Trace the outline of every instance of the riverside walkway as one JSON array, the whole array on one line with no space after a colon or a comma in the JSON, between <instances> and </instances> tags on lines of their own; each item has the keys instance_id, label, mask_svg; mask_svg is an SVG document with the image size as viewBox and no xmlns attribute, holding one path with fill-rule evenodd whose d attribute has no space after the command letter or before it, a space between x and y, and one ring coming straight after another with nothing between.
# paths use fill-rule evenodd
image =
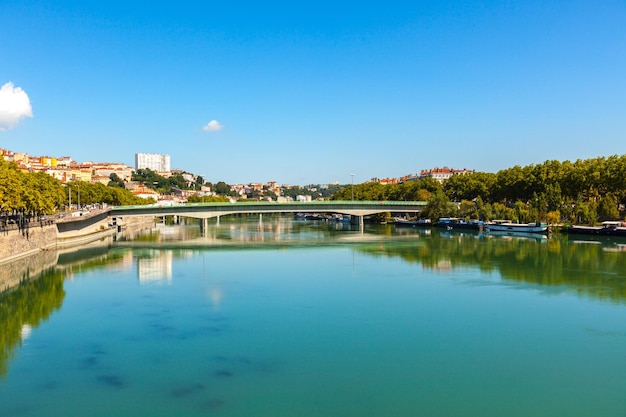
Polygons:
<instances>
[{"instance_id":1,"label":"riverside walkway","mask_svg":"<svg viewBox=\"0 0 626 417\"><path fill-rule=\"evenodd\" d=\"M233 214L294 213L333 213L344 214L356 217L361 224L364 216L387 212L400 213L418 213L426 207L427 202L423 201L327 201L317 202L290 202L286 203L270 202L222 203L204 203L186 204L166 206L157 204L142 206L121 206L111 207L109 214L110 218L137 216L152 216L159 217L172 215L202 219L208 219Z\"/></svg>"}]
</instances>

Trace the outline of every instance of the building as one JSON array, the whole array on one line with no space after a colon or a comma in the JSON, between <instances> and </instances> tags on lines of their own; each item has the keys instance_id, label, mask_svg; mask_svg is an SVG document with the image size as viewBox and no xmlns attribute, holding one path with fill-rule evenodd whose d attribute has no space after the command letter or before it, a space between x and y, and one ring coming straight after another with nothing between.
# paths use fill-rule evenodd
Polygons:
<instances>
[{"instance_id":1,"label":"building","mask_svg":"<svg viewBox=\"0 0 626 417\"><path fill-rule=\"evenodd\" d=\"M370 182L379 183L383 185L396 184L400 183L398 182L400 181L396 178L386 178L380 179L376 177L375 177L371 179Z\"/></svg>"},{"instance_id":2,"label":"building","mask_svg":"<svg viewBox=\"0 0 626 417\"><path fill-rule=\"evenodd\" d=\"M135 153L135 169L146 169L146 168L158 173L168 173L171 171L170 164L170 156L165 154L143 153Z\"/></svg>"},{"instance_id":3,"label":"building","mask_svg":"<svg viewBox=\"0 0 626 417\"><path fill-rule=\"evenodd\" d=\"M420 178L430 177L442 183L454 175L463 175L470 174L475 172L475 170L461 169L453 169L446 167L442 168L436 168L429 170L421 170Z\"/></svg>"}]
</instances>

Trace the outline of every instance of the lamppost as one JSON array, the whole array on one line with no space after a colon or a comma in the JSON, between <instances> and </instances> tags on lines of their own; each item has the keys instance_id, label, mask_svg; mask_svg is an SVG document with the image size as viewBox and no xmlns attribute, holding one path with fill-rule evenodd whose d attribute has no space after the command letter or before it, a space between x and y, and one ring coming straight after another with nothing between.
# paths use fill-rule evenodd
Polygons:
<instances>
[{"instance_id":1,"label":"lamppost","mask_svg":"<svg viewBox=\"0 0 626 417\"><path fill-rule=\"evenodd\" d=\"M351 173L351 189L352 201L354 201L354 173Z\"/></svg>"}]
</instances>

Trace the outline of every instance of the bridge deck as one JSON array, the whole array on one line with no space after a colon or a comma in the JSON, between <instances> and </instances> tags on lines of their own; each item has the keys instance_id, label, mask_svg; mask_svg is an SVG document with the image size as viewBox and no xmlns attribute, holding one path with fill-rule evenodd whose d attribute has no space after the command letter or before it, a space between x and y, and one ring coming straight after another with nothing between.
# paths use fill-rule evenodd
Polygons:
<instances>
[{"instance_id":1,"label":"bridge deck","mask_svg":"<svg viewBox=\"0 0 626 417\"><path fill-rule=\"evenodd\" d=\"M110 211L110 217L143 216L161 216L174 215L204 219L232 214L245 213L249 214L256 213L318 213L322 212L346 214L356 216L363 216L386 212L409 213L416 213L422 211L427 203L423 201L329 201L319 202L292 202L286 203L264 202L238 203L199 203L168 206L155 205L143 206L122 206L112 207Z\"/></svg>"}]
</instances>

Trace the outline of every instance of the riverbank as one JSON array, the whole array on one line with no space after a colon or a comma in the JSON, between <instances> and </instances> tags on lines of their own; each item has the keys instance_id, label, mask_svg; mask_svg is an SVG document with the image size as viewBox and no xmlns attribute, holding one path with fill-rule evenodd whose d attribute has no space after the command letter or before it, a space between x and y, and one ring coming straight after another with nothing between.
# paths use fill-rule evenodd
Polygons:
<instances>
[{"instance_id":1,"label":"riverbank","mask_svg":"<svg viewBox=\"0 0 626 417\"><path fill-rule=\"evenodd\" d=\"M115 225L111 224L107 210L89 213L78 217L67 217L56 221L32 222L23 227L2 230L0 234L0 265L12 262L45 251L74 247L108 237L118 232L122 228L121 220ZM124 222L123 226L152 225L154 222L152 218L131 218Z\"/></svg>"},{"instance_id":2,"label":"riverbank","mask_svg":"<svg viewBox=\"0 0 626 417\"><path fill-rule=\"evenodd\" d=\"M50 249L55 249L57 240L57 227L53 222L39 226L30 226L25 228L6 230L0 235L0 264L7 263L17 259Z\"/></svg>"}]
</instances>

